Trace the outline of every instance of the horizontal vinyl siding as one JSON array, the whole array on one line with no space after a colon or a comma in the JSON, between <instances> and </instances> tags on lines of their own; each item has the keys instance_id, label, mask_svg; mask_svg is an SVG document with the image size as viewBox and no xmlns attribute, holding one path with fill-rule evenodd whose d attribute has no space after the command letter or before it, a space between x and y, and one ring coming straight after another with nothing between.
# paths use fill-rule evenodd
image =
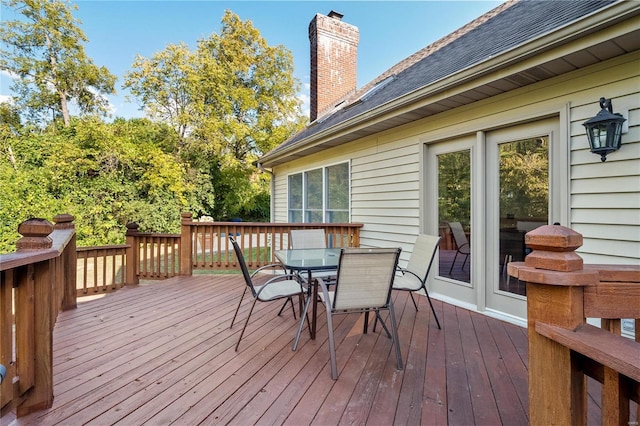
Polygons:
<instances>
[{"instance_id":1,"label":"horizontal vinyl siding","mask_svg":"<svg viewBox=\"0 0 640 426\"><path fill-rule=\"evenodd\" d=\"M571 228L583 235L583 245L577 250L586 263L625 264L637 264L640 259L640 102L640 68L636 59L634 68L627 66L612 67L589 76L594 86L585 89L572 100L570 112L570 146L571 152L570 187L571 199L570 206ZM629 128L623 136L620 150L609 154L605 163L601 162L598 156L590 152L583 123L597 114L600 109L598 102L600 97L612 98L613 111L625 114Z\"/></svg>"},{"instance_id":2,"label":"horizontal vinyl siding","mask_svg":"<svg viewBox=\"0 0 640 426\"><path fill-rule=\"evenodd\" d=\"M287 193L288 175L284 174L275 174L275 194L272 194L272 197L275 196L275 222L288 222L288 204Z\"/></svg>"},{"instance_id":3,"label":"horizontal vinyl siding","mask_svg":"<svg viewBox=\"0 0 640 426\"><path fill-rule=\"evenodd\" d=\"M420 172L418 140L411 139L379 143L376 150L369 151L364 155L353 159L351 173L352 221L366 223L366 232L361 233L361 246L401 246L404 238L397 238L403 234L412 236L408 242L412 243L420 227L419 208L420 185L419 180Z\"/></svg>"}]
</instances>

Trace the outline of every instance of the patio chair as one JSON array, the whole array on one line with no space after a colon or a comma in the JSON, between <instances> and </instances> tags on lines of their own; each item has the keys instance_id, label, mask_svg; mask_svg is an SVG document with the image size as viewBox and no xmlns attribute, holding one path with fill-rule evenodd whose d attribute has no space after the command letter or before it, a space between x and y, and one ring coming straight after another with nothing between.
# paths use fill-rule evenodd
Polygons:
<instances>
[{"instance_id":1,"label":"patio chair","mask_svg":"<svg viewBox=\"0 0 640 426\"><path fill-rule=\"evenodd\" d=\"M462 226L460 222L449 222L448 224L453 235L453 237L457 247L457 251L456 252L450 268L449 275L451 275L455 262L459 253L465 256L461 269L463 269L467 261L470 254L470 245L467 238Z\"/></svg>"},{"instance_id":2,"label":"patio chair","mask_svg":"<svg viewBox=\"0 0 640 426\"><path fill-rule=\"evenodd\" d=\"M325 233L324 229L305 229L301 230L290 230L290 242L292 249L306 249L325 248L327 247ZM335 269L330 271L317 271L313 273L313 277L318 278L322 278L326 281L335 281L336 273Z\"/></svg>"},{"instance_id":3,"label":"patio chair","mask_svg":"<svg viewBox=\"0 0 640 426\"><path fill-rule=\"evenodd\" d=\"M291 303L295 319L295 308L293 307L292 296L298 296L300 301L300 309L304 303L305 290L302 286L297 275L289 274L276 275L262 284L255 284L254 281L256 274L269 268L274 269L281 269L286 272L285 268L280 264L267 265L259 268L250 274L247 267L242 250L234 238L229 236L231 242L238 262L240 266L246 284L239 302L231 322L230 328L232 328L247 290L250 291L253 297L253 301L237 343L234 350L237 351L241 340L248 324L256 302L269 302L284 299L291 300Z\"/></svg>"},{"instance_id":4,"label":"patio chair","mask_svg":"<svg viewBox=\"0 0 640 426\"><path fill-rule=\"evenodd\" d=\"M326 307L332 377L335 381L338 377L332 319L333 315L351 313L365 313L374 312L377 320L381 322L385 331L395 347L397 367L401 371L403 367L398 336L397 325L392 303L391 292L398 260L401 249L397 248L346 248L341 251L338 267L335 287L331 292L323 279L317 280L322 290L320 298ZM380 315L380 310L388 310L391 327L391 333ZM301 320L294 345L295 349L303 324ZM307 299L303 315L305 315L311 299Z\"/></svg>"},{"instance_id":5,"label":"patio chair","mask_svg":"<svg viewBox=\"0 0 640 426\"><path fill-rule=\"evenodd\" d=\"M302 229L298 230L290 230L290 244L293 249L318 248L327 248L325 233L324 229Z\"/></svg>"},{"instance_id":6,"label":"patio chair","mask_svg":"<svg viewBox=\"0 0 640 426\"><path fill-rule=\"evenodd\" d=\"M426 287L426 283L428 276L436 255L441 237L424 234L419 234L416 239L411 256L405 268L397 268L401 275L395 277L393 284L393 290L408 291L415 307L418 311L418 307L412 292L423 290L427 297L431 309L439 329L441 329L440 324L428 292Z\"/></svg>"},{"instance_id":7,"label":"patio chair","mask_svg":"<svg viewBox=\"0 0 640 426\"><path fill-rule=\"evenodd\" d=\"M292 249L306 249L325 248L327 247L325 233L324 229L303 229L299 230L290 230L290 244ZM336 270L330 270L328 271L315 271L312 276L315 278L322 278L329 283L335 281ZM285 301L278 314L279 316L284 310L288 302L294 303L290 299ZM301 276L299 277L306 281L307 277Z\"/></svg>"}]
</instances>

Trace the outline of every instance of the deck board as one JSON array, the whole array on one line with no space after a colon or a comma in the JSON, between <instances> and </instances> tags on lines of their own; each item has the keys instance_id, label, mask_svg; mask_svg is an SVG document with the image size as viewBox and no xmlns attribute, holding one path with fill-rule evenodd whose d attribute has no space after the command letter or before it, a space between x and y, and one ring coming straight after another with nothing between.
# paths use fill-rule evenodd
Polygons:
<instances>
[{"instance_id":1,"label":"deck board","mask_svg":"<svg viewBox=\"0 0 640 426\"><path fill-rule=\"evenodd\" d=\"M316 340L311 341L305 327L297 351L290 350L298 322L288 308L279 316L280 303L258 303L237 353L234 348L251 302L245 299L233 329L228 327L243 289L241 275L200 275L144 283L89 301L80 300L77 309L61 313L54 329L54 407L17 420L5 415L2 425L87 425L280 424L527 424L527 330L435 300L433 304L444 328L438 330L425 297L418 296L418 312L405 291L394 293L404 370L398 372L392 343L379 326L363 335L363 315L352 314L333 317L340 379L331 380L325 314L319 313ZM590 399L590 409L598 410L598 399ZM589 419L599 419L599 413L590 413Z\"/></svg>"}]
</instances>

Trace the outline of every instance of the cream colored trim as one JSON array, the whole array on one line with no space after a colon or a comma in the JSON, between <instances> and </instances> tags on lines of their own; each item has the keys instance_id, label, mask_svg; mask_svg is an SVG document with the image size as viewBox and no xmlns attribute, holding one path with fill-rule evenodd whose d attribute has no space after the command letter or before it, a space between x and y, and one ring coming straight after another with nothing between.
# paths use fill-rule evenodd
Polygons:
<instances>
[{"instance_id":1,"label":"cream colored trim","mask_svg":"<svg viewBox=\"0 0 640 426\"><path fill-rule=\"evenodd\" d=\"M476 134L476 142L472 148L471 155L472 172L471 201L471 228L473 234L470 241L472 254L469 258L471 269L471 281L477 283L484 280L486 273L486 267L485 256L474 255L474 253L484 253L486 250L486 228L485 224L487 219L486 214L486 197L484 193L487 184L486 177L486 165L487 161L486 154L486 133L479 130ZM477 306L480 311L486 310L486 296L485 285L475 285Z\"/></svg>"}]
</instances>

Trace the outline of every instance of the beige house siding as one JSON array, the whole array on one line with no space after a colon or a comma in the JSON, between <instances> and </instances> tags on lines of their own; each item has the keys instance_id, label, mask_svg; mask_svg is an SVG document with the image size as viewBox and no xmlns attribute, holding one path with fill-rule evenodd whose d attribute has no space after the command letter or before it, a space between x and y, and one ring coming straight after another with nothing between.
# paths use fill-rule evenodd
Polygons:
<instances>
[{"instance_id":1,"label":"beige house siding","mask_svg":"<svg viewBox=\"0 0 640 426\"><path fill-rule=\"evenodd\" d=\"M639 93L640 85L640 53L634 53L588 68L507 93L337 147L274 168L276 221L287 222L287 178L289 174L346 161L351 163L351 221L365 223L361 236L362 246L403 246L403 259L408 259L410 246L418 232L436 232L424 228L428 220L421 216L421 206L428 206L436 200L424 200L422 145L484 132L554 116L560 124L560 135L555 135L551 155L561 162L551 189L560 196L552 218L584 234L585 242L580 252L588 263L633 263L640 259L640 123ZM611 154L604 164L589 149L582 123L599 112L598 99L602 96L613 99L614 112L628 110L629 130L623 137L623 145L620 151Z\"/></svg>"},{"instance_id":2,"label":"beige house siding","mask_svg":"<svg viewBox=\"0 0 640 426\"><path fill-rule=\"evenodd\" d=\"M582 79L585 86L571 98L571 206L571 228L584 235L584 244L578 251L587 263L623 264L636 263L640 260L640 54L633 54L603 65ZM628 132L622 136L622 146L620 150L607 156L607 162L593 161L598 158L589 151L585 133L582 123L596 114L599 109L596 101L602 96L613 99L613 111L622 113L627 118Z\"/></svg>"}]
</instances>

